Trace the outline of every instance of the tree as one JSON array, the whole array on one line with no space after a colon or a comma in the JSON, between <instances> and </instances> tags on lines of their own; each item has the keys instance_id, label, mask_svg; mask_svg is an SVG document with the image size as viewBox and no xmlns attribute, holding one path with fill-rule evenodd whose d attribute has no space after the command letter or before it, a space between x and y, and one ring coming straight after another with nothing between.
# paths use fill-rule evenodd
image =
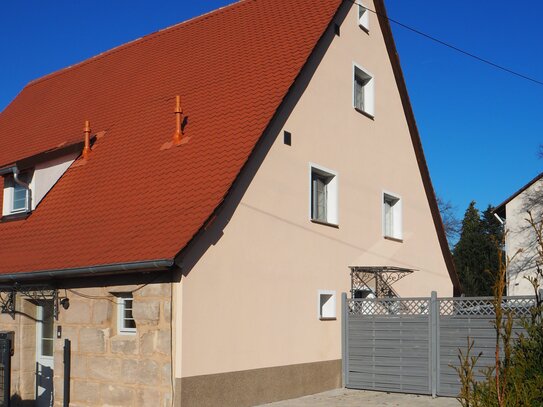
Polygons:
<instances>
[{"instance_id":1,"label":"tree","mask_svg":"<svg viewBox=\"0 0 543 407\"><path fill-rule=\"evenodd\" d=\"M543 406L543 327L543 300L540 282L543 277L543 269L538 267L535 275L527 277L534 289L535 299L529 317L520 320L524 330L517 338L512 335L514 309L504 307L503 293L505 285L508 265L514 261L517 253L504 259L502 251L498 250L498 268L493 305L495 313L494 326L496 333L495 367L483 369L484 379L476 378L477 364L480 356L472 356L474 341L468 338L468 347L465 355L461 350L459 356L460 366L455 368L460 377L461 389L458 399L463 407L520 407ZM526 222L534 233L534 239L537 250L538 264L543 264L543 217L534 217L529 211Z\"/></svg>"},{"instance_id":2,"label":"tree","mask_svg":"<svg viewBox=\"0 0 543 407\"><path fill-rule=\"evenodd\" d=\"M455 264L464 293L468 296L491 296L495 278L495 270L497 270L497 257L498 243L501 242L502 230L501 225L492 214L492 207L488 207L481 216L476 204L473 200L466 210L461 227L460 238L454 248L453 255Z\"/></svg>"},{"instance_id":3,"label":"tree","mask_svg":"<svg viewBox=\"0 0 543 407\"><path fill-rule=\"evenodd\" d=\"M451 202L443 200L441 197L437 196L436 198L443 224L446 236L450 247L453 246L453 242L457 239L461 229L461 223L454 213L455 209Z\"/></svg>"}]
</instances>

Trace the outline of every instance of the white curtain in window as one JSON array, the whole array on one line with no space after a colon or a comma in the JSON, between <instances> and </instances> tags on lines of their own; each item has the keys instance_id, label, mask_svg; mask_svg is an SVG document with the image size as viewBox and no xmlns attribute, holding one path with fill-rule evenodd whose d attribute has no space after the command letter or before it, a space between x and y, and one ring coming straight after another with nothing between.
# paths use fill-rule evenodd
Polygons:
<instances>
[{"instance_id":1,"label":"white curtain in window","mask_svg":"<svg viewBox=\"0 0 543 407\"><path fill-rule=\"evenodd\" d=\"M385 236L393 237L393 208L391 202L387 200L384 201L384 206Z\"/></svg>"},{"instance_id":2,"label":"white curtain in window","mask_svg":"<svg viewBox=\"0 0 543 407\"><path fill-rule=\"evenodd\" d=\"M364 89L366 81L365 81L357 76L356 78L355 76L354 87L354 91L355 107L363 111L365 110L364 101Z\"/></svg>"},{"instance_id":3,"label":"white curtain in window","mask_svg":"<svg viewBox=\"0 0 543 407\"><path fill-rule=\"evenodd\" d=\"M313 173L312 182L312 218L317 220L326 221L327 217L326 208L327 210L327 188L326 181L323 177Z\"/></svg>"}]
</instances>

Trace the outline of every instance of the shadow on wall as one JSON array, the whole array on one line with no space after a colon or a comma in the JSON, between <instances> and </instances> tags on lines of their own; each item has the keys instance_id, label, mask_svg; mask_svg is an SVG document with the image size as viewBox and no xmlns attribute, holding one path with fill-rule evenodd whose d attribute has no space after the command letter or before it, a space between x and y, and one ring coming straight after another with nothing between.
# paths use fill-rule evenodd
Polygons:
<instances>
[{"instance_id":1,"label":"shadow on wall","mask_svg":"<svg viewBox=\"0 0 543 407\"><path fill-rule=\"evenodd\" d=\"M223 232L243 198L258 170L261 166L295 107L307 88L315 73L336 35L332 24L325 32L286 96L263 134L260 138L246 163L222 203L215 212L208 220L205 225L193 238L189 243L176 257L176 263L182 271L180 275L176 275L176 281L180 280L182 276L187 277L198 262L212 245L216 245L223 235ZM344 2L335 16L335 22L340 26L347 16L351 6L352 2Z\"/></svg>"},{"instance_id":2,"label":"shadow on wall","mask_svg":"<svg viewBox=\"0 0 543 407\"><path fill-rule=\"evenodd\" d=\"M37 401L33 400L22 400L20 396L18 394L14 394L11 398L11 406L14 407L35 407Z\"/></svg>"}]
</instances>

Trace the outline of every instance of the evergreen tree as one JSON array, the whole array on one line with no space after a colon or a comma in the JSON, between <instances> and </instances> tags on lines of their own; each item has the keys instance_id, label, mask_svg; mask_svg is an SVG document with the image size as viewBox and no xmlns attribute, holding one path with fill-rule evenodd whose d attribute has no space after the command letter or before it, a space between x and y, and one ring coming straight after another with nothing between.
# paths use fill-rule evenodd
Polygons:
<instances>
[{"instance_id":1,"label":"evergreen tree","mask_svg":"<svg viewBox=\"0 0 543 407\"><path fill-rule=\"evenodd\" d=\"M457 272L466 296L491 296L495 273L498 269L497 258L497 252L501 239L501 226L492 214L490 205L482 216L476 207L476 203L472 201L466 210L462 224L460 238L455 246L453 255Z\"/></svg>"},{"instance_id":2,"label":"evergreen tree","mask_svg":"<svg viewBox=\"0 0 543 407\"><path fill-rule=\"evenodd\" d=\"M488 276L493 287L495 280L496 272L499 268L499 258L498 254L503 242L503 226L497 219L492 212L494 208L490 204L483 213L481 221L482 223L482 229L485 236L485 252L484 250L485 257L484 270L488 270Z\"/></svg>"}]
</instances>

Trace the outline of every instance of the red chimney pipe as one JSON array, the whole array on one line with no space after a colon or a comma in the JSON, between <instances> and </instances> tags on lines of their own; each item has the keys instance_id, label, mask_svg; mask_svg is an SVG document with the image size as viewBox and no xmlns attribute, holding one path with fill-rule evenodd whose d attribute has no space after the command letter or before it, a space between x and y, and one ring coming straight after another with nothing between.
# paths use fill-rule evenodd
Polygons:
<instances>
[{"instance_id":1,"label":"red chimney pipe","mask_svg":"<svg viewBox=\"0 0 543 407\"><path fill-rule=\"evenodd\" d=\"M173 137L173 141L175 145L180 145L182 140L182 117L183 111L181 105L181 100L179 95L177 95L176 98L176 106L174 112L176 116L176 129Z\"/></svg>"},{"instance_id":2,"label":"red chimney pipe","mask_svg":"<svg viewBox=\"0 0 543 407\"><path fill-rule=\"evenodd\" d=\"M88 120L85 121L84 134L85 134L84 139L84 144L83 155L84 159L88 159L91 152L90 143L90 135L91 131L90 124Z\"/></svg>"}]
</instances>

